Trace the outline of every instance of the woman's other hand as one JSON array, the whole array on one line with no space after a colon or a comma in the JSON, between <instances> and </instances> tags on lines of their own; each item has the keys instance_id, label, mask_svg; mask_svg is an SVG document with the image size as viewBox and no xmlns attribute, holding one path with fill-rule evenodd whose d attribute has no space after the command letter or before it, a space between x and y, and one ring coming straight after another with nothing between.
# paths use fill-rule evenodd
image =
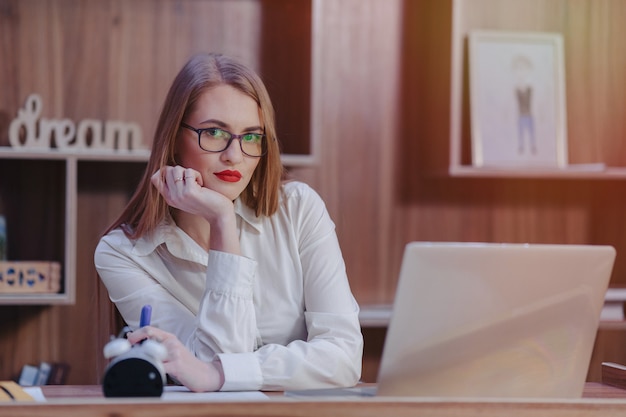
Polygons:
<instances>
[{"instance_id":1,"label":"woman's other hand","mask_svg":"<svg viewBox=\"0 0 626 417\"><path fill-rule=\"evenodd\" d=\"M165 372L172 377L191 390L196 392L215 391L219 390L222 386L224 382L223 372L219 361L208 362L204 362L199 359L181 343L175 335L151 326L146 326L127 334L127 337L131 344L135 344L145 339L149 339L154 340L162 344L167 349L167 355L163 362Z\"/></svg>"}]
</instances>

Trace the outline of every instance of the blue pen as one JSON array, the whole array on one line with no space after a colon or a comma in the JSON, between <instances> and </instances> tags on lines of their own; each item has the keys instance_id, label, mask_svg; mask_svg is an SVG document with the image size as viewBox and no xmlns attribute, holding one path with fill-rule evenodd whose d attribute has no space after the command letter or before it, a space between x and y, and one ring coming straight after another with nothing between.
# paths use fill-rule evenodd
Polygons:
<instances>
[{"instance_id":1,"label":"blue pen","mask_svg":"<svg viewBox=\"0 0 626 417\"><path fill-rule=\"evenodd\" d=\"M142 327L150 325L152 308L151 309L151 305L144 305L142 308L141 312L140 323L140 327Z\"/></svg>"}]
</instances>

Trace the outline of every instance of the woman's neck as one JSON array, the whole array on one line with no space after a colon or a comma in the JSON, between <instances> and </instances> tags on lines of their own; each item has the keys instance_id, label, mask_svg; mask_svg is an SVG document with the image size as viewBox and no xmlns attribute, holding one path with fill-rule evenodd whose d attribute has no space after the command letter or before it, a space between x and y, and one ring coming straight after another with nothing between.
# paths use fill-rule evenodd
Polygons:
<instances>
[{"instance_id":1,"label":"woman's neck","mask_svg":"<svg viewBox=\"0 0 626 417\"><path fill-rule=\"evenodd\" d=\"M179 227L203 248L208 251L210 247L209 243L210 239L210 227L209 222L200 216L190 214L183 211L177 210L173 213L173 217L178 227Z\"/></svg>"}]
</instances>

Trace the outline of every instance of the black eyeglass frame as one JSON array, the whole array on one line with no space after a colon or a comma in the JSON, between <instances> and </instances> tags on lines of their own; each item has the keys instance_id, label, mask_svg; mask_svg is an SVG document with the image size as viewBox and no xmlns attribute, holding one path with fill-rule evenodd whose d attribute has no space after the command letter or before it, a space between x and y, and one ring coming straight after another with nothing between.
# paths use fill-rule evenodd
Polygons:
<instances>
[{"instance_id":1,"label":"black eyeglass frame","mask_svg":"<svg viewBox=\"0 0 626 417\"><path fill-rule=\"evenodd\" d=\"M250 133L239 134L235 134L224 129L214 127L197 129L181 121L181 126L197 133L198 137L198 145L203 151L213 153L219 153L224 151L228 149L228 148L235 139L239 139L240 150L247 156L257 158L264 156L267 152L267 141L266 134L254 133L261 135L262 143L262 153L259 155L251 155L244 151L242 142L242 138ZM221 150L217 151L212 150L208 150L202 147L201 142L201 137L202 133L212 129L218 129L230 135L230 137L226 143L225 147Z\"/></svg>"}]
</instances>

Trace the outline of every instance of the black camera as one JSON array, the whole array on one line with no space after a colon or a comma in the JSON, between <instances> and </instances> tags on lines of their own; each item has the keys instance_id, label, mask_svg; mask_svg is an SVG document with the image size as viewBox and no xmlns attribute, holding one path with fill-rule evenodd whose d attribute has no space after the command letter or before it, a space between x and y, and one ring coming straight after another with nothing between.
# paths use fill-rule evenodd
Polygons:
<instances>
[{"instance_id":1,"label":"black camera","mask_svg":"<svg viewBox=\"0 0 626 417\"><path fill-rule=\"evenodd\" d=\"M129 328L124 329L119 337L112 340L104 347L103 351L105 358L112 359L105 371L103 381L103 389L105 397L161 397L166 381L166 375L162 361L166 358L167 352L165 347L159 342L148 339L133 345L123 336Z\"/></svg>"}]
</instances>

